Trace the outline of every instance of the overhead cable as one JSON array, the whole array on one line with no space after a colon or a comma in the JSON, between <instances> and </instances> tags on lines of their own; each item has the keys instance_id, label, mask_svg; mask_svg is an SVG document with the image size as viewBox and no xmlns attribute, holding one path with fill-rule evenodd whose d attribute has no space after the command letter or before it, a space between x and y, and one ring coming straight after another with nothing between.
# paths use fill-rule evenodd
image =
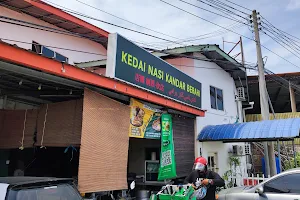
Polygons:
<instances>
[{"instance_id":1,"label":"overhead cable","mask_svg":"<svg viewBox=\"0 0 300 200\"><path fill-rule=\"evenodd\" d=\"M104 10L98 8L89 4L79 0L74 0L82 4L99 11L107 14L123 21L125 21L134 25L148 30L162 35L167 36L171 38L181 40L181 39L164 33L151 29L145 26L140 25L131 21L125 19L117 16L117 15L112 14Z\"/></svg>"},{"instance_id":2,"label":"overhead cable","mask_svg":"<svg viewBox=\"0 0 300 200\"><path fill-rule=\"evenodd\" d=\"M198 18L215 25L225 29L235 34L243 37L252 41L256 42L255 40L249 37L238 33L227 28L215 23L208 20L195 14L181 8L170 3L163 0L159 0L177 9L187 13ZM294 66L298 68L300 68L300 66L297 65L293 63L285 58L281 56L277 53L273 51L267 47L261 44L262 47L270 52L284 60Z\"/></svg>"}]
</instances>

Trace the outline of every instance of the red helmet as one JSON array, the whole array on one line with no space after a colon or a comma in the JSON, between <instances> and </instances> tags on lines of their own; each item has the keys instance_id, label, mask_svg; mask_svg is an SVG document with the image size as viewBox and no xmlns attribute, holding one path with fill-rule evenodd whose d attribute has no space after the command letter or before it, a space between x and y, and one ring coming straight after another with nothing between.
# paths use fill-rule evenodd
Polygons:
<instances>
[{"instance_id":1,"label":"red helmet","mask_svg":"<svg viewBox=\"0 0 300 200\"><path fill-rule=\"evenodd\" d=\"M203 157L199 157L195 159L193 170L194 168L194 170L205 171L205 169L207 165L207 160Z\"/></svg>"}]
</instances>

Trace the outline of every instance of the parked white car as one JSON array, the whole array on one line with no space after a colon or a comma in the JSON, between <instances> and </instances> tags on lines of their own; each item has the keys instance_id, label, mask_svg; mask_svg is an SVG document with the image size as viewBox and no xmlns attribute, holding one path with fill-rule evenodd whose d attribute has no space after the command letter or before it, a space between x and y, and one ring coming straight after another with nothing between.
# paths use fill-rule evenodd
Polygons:
<instances>
[{"instance_id":1,"label":"parked white car","mask_svg":"<svg viewBox=\"0 0 300 200\"><path fill-rule=\"evenodd\" d=\"M300 200L300 168L297 168L283 172L255 186L249 187L239 187L223 190L219 194L219 200L277 200Z\"/></svg>"}]
</instances>

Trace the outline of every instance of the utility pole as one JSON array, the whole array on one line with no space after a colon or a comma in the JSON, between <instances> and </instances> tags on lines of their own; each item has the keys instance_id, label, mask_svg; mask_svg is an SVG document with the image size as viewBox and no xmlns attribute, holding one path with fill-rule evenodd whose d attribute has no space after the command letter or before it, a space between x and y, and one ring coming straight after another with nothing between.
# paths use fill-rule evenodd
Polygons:
<instances>
[{"instance_id":1,"label":"utility pole","mask_svg":"<svg viewBox=\"0 0 300 200\"><path fill-rule=\"evenodd\" d=\"M242 37L240 37L240 44L241 52L242 64L244 68L245 62L244 53L243 48Z\"/></svg>"},{"instance_id":2,"label":"utility pole","mask_svg":"<svg viewBox=\"0 0 300 200\"><path fill-rule=\"evenodd\" d=\"M258 67L259 82L260 104L261 108L262 120L269 120L269 110L268 97L265 78L264 65L262 56L260 40L258 23L256 10L254 10L252 14L253 20L254 29L256 46L257 53ZM264 142L265 162L267 176L269 175L273 176L277 173L276 169L276 165L274 151L274 145L271 141L270 143Z\"/></svg>"},{"instance_id":3,"label":"utility pole","mask_svg":"<svg viewBox=\"0 0 300 200\"><path fill-rule=\"evenodd\" d=\"M293 87L292 89L292 85L290 81L289 84L290 97L291 107L292 112L297 112L296 103L295 95L295 91Z\"/></svg>"}]
</instances>

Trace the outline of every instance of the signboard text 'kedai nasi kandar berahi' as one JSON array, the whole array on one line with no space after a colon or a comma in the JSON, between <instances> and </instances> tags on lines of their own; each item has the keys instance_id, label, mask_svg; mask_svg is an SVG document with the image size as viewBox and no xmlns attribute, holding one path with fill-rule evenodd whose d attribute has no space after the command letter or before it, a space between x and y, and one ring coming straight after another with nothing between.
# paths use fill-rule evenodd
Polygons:
<instances>
[{"instance_id":1,"label":"signboard text 'kedai nasi kandar berahi'","mask_svg":"<svg viewBox=\"0 0 300 200\"><path fill-rule=\"evenodd\" d=\"M201 109L201 83L192 78L166 62L128 40L118 34L110 34L109 36L106 75L127 83L147 90L154 93L197 108Z\"/></svg>"}]
</instances>

